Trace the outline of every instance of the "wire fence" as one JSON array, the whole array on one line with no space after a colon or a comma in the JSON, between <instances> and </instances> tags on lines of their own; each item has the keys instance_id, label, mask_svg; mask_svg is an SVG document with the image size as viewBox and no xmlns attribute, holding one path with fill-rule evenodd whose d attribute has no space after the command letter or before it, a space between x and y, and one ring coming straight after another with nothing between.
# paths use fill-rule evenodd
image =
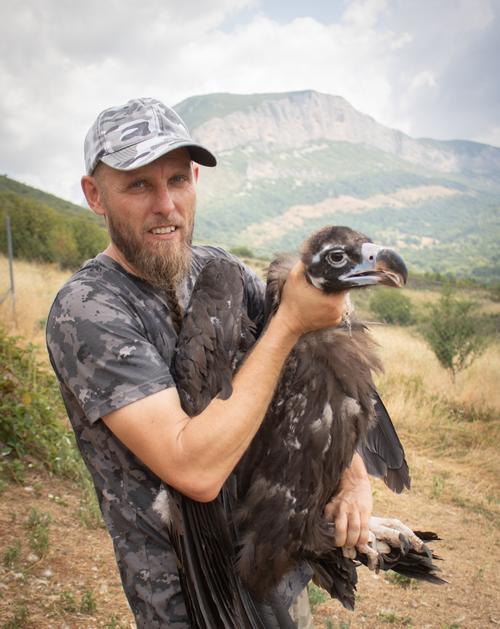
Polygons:
<instances>
[{"instance_id":1,"label":"wire fence","mask_svg":"<svg viewBox=\"0 0 500 629\"><path fill-rule=\"evenodd\" d=\"M14 325L17 328L16 302L16 298L13 263L13 256L12 233L10 217L8 214L6 220L7 248L7 252L9 264L9 288L5 291L3 295L0 295L0 306L10 295L12 303L12 314Z\"/></svg>"}]
</instances>

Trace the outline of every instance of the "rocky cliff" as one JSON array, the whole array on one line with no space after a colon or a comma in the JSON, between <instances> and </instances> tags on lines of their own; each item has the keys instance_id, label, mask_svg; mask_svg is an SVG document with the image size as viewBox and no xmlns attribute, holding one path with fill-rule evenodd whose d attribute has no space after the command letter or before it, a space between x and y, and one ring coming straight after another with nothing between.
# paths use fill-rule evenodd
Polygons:
<instances>
[{"instance_id":1,"label":"rocky cliff","mask_svg":"<svg viewBox=\"0 0 500 629\"><path fill-rule=\"evenodd\" d=\"M411 264L421 269L493 278L500 271L496 251L499 237L500 193L500 148L462 140L446 141L412 138L400 131L383 126L371 117L356 110L342 97L309 91L287 93L242 95L214 94L189 98L176 106L197 139L212 149L218 156L219 164L216 169L203 169L200 184L200 202L196 238L229 246L244 245L263 255L296 248L306 235L319 226L332 223L349 225L386 244L399 247Z\"/></svg>"}]
</instances>

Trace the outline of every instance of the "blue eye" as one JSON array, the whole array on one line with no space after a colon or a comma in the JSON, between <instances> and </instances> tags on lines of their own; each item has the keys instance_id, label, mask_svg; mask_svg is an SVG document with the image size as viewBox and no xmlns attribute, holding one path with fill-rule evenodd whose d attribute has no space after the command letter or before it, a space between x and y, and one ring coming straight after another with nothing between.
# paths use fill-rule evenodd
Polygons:
<instances>
[{"instance_id":1,"label":"blue eye","mask_svg":"<svg viewBox=\"0 0 500 629\"><path fill-rule=\"evenodd\" d=\"M184 183L186 180L187 182L187 177L184 175L176 175L171 178L171 182L175 184Z\"/></svg>"}]
</instances>

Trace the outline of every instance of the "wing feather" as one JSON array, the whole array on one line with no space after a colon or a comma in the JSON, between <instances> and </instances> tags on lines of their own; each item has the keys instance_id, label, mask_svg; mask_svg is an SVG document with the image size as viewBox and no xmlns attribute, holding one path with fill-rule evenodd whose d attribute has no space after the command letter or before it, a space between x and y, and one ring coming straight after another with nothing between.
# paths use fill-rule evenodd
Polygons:
<instances>
[{"instance_id":1,"label":"wing feather","mask_svg":"<svg viewBox=\"0 0 500 629\"><path fill-rule=\"evenodd\" d=\"M409 469L405 457L405 452L389 414L380 397L375 390L374 395L374 402L376 418L376 422L371 425L364 441L360 443L358 450L362 457L369 474L383 479L386 485L394 492L401 493L405 488L409 489L411 484Z\"/></svg>"}]
</instances>

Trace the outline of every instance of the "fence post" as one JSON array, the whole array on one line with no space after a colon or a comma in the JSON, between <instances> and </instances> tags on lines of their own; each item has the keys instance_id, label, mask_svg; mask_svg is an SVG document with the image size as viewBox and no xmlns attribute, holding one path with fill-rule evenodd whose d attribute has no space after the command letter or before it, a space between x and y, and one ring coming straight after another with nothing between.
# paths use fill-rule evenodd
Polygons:
<instances>
[{"instance_id":1,"label":"fence post","mask_svg":"<svg viewBox=\"0 0 500 629\"><path fill-rule=\"evenodd\" d=\"M13 248L12 241L11 224L10 217L8 214L6 217L7 249L9 264L10 289L12 300L12 310L13 316L14 326L17 330L16 302L15 287L14 281L13 264Z\"/></svg>"}]
</instances>

